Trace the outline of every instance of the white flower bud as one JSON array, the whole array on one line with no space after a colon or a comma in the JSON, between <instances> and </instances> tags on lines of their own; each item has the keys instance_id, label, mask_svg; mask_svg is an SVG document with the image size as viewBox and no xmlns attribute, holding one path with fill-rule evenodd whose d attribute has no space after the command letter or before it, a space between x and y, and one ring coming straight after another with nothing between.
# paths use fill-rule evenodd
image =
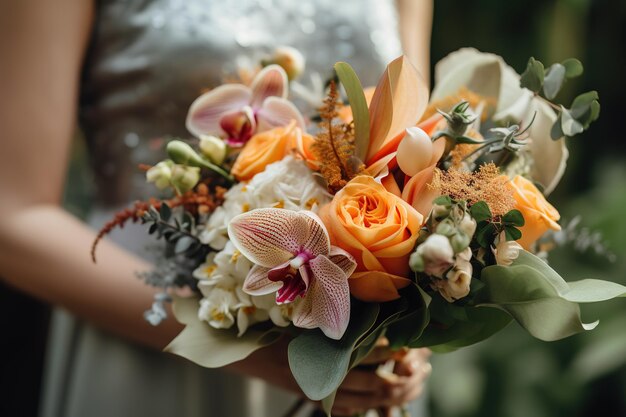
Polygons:
<instances>
[{"instance_id":1,"label":"white flower bud","mask_svg":"<svg viewBox=\"0 0 626 417\"><path fill-rule=\"evenodd\" d=\"M452 246L455 253L461 252L469 246L471 239L469 236L462 232L454 234L450 240Z\"/></svg>"},{"instance_id":2,"label":"white flower bud","mask_svg":"<svg viewBox=\"0 0 626 417\"><path fill-rule=\"evenodd\" d=\"M431 217L436 220L438 219L442 219L448 216L450 212L450 208L443 205L434 204L432 208Z\"/></svg>"},{"instance_id":3,"label":"white flower bud","mask_svg":"<svg viewBox=\"0 0 626 417\"><path fill-rule=\"evenodd\" d=\"M416 253L423 258L424 266L424 271L426 274L440 277L454 264L454 251L447 237L439 234L432 234L417 248Z\"/></svg>"},{"instance_id":4,"label":"white flower bud","mask_svg":"<svg viewBox=\"0 0 626 417\"><path fill-rule=\"evenodd\" d=\"M183 165L173 165L171 172L171 182L174 187L181 193L191 190L200 180L200 168L196 167L191 167Z\"/></svg>"},{"instance_id":5,"label":"white flower bud","mask_svg":"<svg viewBox=\"0 0 626 417\"><path fill-rule=\"evenodd\" d=\"M457 255L457 259L453 269L446 274L446 280L440 281L436 287L440 293L448 302L452 302L468 295L470 290L470 286L473 268L470 262L472 255L471 249L468 248Z\"/></svg>"},{"instance_id":6,"label":"white flower bud","mask_svg":"<svg viewBox=\"0 0 626 417\"><path fill-rule=\"evenodd\" d=\"M496 259L497 265L504 266L510 266L513 262L519 255L519 251L523 249L522 246L515 241L507 241L503 231L498 237L498 241L495 247L496 248L492 247L492 251Z\"/></svg>"},{"instance_id":7,"label":"white flower bud","mask_svg":"<svg viewBox=\"0 0 626 417\"><path fill-rule=\"evenodd\" d=\"M465 213L465 214L459 225L459 229L468 236L472 237L474 234L477 225L475 220L467 213Z\"/></svg>"},{"instance_id":8,"label":"white flower bud","mask_svg":"<svg viewBox=\"0 0 626 417\"><path fill-rule=\"evenodd\" d=\"M146 173L146 178L147 182L155 183L155 186L160 189L164 189L170 185L171 175L171 168L173 164L171 161L162 161L157 164L149 169Z\"/></svg>"},{"instance_id":9,"label":"white flower bud","mask_svg":"<svg viewBox=\"0 0 626 417\"><path fill-rule=\"evenodd\" d=\"M226 156L227 148L225 142L221 139L217 137L209 135L201 135L200 138L199 147L202 154L212 162L217 165L220 165L224 160Z\"/></svg>"},{"instance_id":10,"label":"white flower bud","mask_svg":"<svg viewBox=\"0 0 626 417\"><path fill-rule=\"evenodd\" d=\"M282 46L276 48L272 57L267 64L276 64L282 67L285 71L289 80L293 80L300 76L304 70L305 66L305 58L297 49L287 46Z\"/></svg>"}]
</instances>

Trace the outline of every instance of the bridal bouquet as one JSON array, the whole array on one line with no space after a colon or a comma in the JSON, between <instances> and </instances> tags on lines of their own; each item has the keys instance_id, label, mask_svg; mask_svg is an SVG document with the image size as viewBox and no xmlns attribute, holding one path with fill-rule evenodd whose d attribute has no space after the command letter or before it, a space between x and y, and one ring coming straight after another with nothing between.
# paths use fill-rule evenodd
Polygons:
<instances>
[{"instance_id":1,"label":"bridal bouquet","mask_svg":"<svg viewBox=\"0 0 626 417\"><path fill-rule=\"evenodd\" d=\"M553 101L564 83L582 73L581 63L572 59L547 67L532 58L521 77L498 56L463 48L437 63L433 93L404 56L390 63L375 88L364 89L350 65L338 62L318 112L305 118L290 99L290 81L302 67L302 58L286 48L257 72L242 74L240 83L226 83L200 96L190 107L186 124L195 140L171 140L167 146L168 159L146 169L147 180L173 192L171 198L136 203L104 228L101 235L130 219L151 225L149 231L168 242L166 254L146 279L167 287L145 316L155 324L166 315L162 302L173 297L175 318L187 326L165 349L206 367L220 367L241 359L282 337L290 337L288 353L291 371L305 394L331 410L334 393L348 371L368 355L380 338L385 337L392 348L429 347L436 351L447 351L480 342L515 320L534 337L550 342L596 326L582 323L578 303L593 302L626 295L626 288L615 283L589 279L569 283L547 264L547 254L559 229L559 213L546 199L562 177L568 154L564 139L586 130L599 114L598 95L593 91L578 96L568 107ZM185 297L173 287L192 288Z\"/></svg>"}]
</instances>

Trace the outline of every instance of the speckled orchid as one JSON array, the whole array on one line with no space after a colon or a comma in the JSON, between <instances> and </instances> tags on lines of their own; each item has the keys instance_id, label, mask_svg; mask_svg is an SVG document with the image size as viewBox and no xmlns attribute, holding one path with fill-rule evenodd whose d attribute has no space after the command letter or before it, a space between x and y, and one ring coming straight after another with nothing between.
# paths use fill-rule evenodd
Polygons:
<instances>
[{"instance_id":1,"label":"speckled orchid","mask_svg":"<svg viewBox=\"0 0 626 417\"><path fill-rule=\"evenodd\" d=\"M295 106L286 99L288 92L288 80L285 72L279 65L269 65L257 74L250 86L239 84L228 84L222 85L200 96L192 103L187 116L186 125L188 130L197 137L204 135L213 135L224 137L229 146L238 147L243 146L253 134L279 126L284 126L295 120L299 127L304 128L304 121L302 116Z\"/></svg>"},{"instance_id":2,"label":"speckled orchid","mask_svg":"<svg viewBox=\"0 0 626 417\"><path fill-rule=\"evenodd\" d=\"M294 303L292 319L295 326L310 329L319 327L326 336L333 339L340 339L347 328L350 312L350 296L348 278L356 269L356 262L352 256L342 249L332 246L325 226L317 215L309 211L294 211L282 209L270 208L254 210L239 215L232 220L228 227L229 237L237 249L255 264L248 275L243 285L244 292L253 295L276 293L277 304Z\"/></svg>"}]
</instances>

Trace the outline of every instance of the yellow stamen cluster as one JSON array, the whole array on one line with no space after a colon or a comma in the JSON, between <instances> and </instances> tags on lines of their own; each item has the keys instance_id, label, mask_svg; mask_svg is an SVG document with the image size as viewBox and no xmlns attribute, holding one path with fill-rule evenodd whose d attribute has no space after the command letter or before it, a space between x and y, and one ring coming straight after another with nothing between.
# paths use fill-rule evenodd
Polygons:
<instances>
[{"instance_id":1,"label":"yellow stamen cluster","mask_svg":"<svg viewBox=\"0 0 626 417\"><path fill-rule=\"evenodd\" d=\"M470 172L462 171L452 168L447 171L442 171L436 168L431 184L428 186L439 191L444 195L448 195L452 198L458 200L466 200L470 205L480 201L485 201L488 205L491 211L494 216L500 216L505 214L509 211L514 208L515 202L510 188L506 185L509 180L506 176L500 174L498 167L494 163L490 163L481 166L477 172Z\"/></svg>"},{"instance_id":2,"label":"yellow stamen cluster","mask_svg":"<svg viewBox=\"0 0 626 417\"><path fill-rule=\"evenodd\" d=\"M231 263L233 263L237 262L238 258L241 256L241 252L240 252L237 250L235 250L230 260Z\"/></svg>"},{"instance_id":3,"label":"yellow stamen cluster","mask_svg":"<svg viewBox=\"0 0 626 417\"><path fill-rule=\"evenodd\" d=\"M346 183L364 170L364 165L353 156L355 148L353 126L338 122L339 95L335 83L331 82L329 94L320 110L321 121L320 125L321 131L317 134L315 142L310 149L320 163L320 173L326 181L330 192L335 193L341 189Z\"/></svg>"}]
</instances>

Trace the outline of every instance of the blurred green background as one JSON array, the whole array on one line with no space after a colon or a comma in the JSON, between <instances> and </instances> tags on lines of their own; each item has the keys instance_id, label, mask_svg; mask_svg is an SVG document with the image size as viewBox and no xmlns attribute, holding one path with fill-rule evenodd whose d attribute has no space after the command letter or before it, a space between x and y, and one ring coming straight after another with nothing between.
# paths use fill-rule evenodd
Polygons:
<instances>
[{"instance_id":1,"label":"blurred green background","mask_svg":"<svg viewBox=\"0 0 626 417\"><path fill-rule=\"evenodd\" d=\"M602 107L600 119L585 133L568 141L570 156L565 177L550 198L565 220L581 215L581 225L600 233L617 260L611 263L603 256L576 251L571 245L553 251L549 261L568 280L600 278L626 284L626 135L621 132L625 97L624 26L626 15L626 0L479 0L471 1L435 0L432 58L433 63L460 47L470 46L500 55L518 72L522 72L529 57L533 56L548 65L570 57L578 58L586 66L583 76L567 84L561 96L569 103L578 92L598 90ZM430 400L431 415L437 417L503 416L510 417L533 417L626 416L626 304L623 299L583 307L583 319L590 323L600 318L600 326L593 331L556 342L548 343L535 340L514 323L501 333L480 344L458 352L434 356Z\"/></svg>"}]
</instances>

